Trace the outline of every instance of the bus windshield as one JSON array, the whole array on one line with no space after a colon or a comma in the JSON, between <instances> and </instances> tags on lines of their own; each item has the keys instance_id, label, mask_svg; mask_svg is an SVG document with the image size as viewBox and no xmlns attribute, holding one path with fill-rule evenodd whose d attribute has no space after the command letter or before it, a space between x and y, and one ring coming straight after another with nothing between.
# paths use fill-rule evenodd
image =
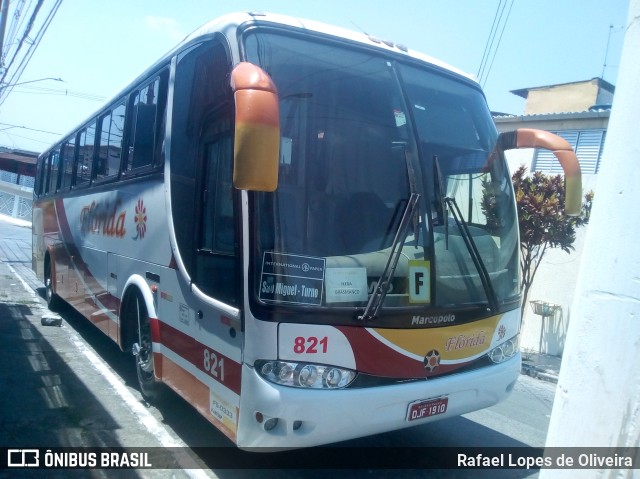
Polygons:
<instances>
[{"instance_id":1,"label":"bus windshield","mask_svg":"<svg viewBox=\"0 0 640 479\"><path fill-rule=\"evenodd\" d=\"M518 238L513 189L502 153L494 151L497 134L483 95L475 83L434 66L333 42L312 41L273 31L250 30L245 37L245 59L262 67L274 79L280 98L281 141L278 189L272 193L254 193L250 204L255 232L252 236L253 295L261 305L318 307L322 309L348 307L363 311L380 280L387 280L381 315L402 308L457 308L478 306L497 311L512 308L519 295L517 254ZM417 194L419 199L402 236L395 267L383 278L408 200Z\"/></svg>"}]
</instances>

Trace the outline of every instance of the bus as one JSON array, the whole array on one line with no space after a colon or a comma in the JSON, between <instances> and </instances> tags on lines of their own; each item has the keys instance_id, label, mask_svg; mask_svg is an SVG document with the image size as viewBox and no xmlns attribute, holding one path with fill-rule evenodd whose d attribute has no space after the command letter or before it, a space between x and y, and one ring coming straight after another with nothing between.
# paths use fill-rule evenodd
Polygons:
<instances>
[{"instance_id":1,"label":"bus","mask_svg":"<svg viewBox=\"0 0 640 479\"><path fill-rule=\"evenodd\" d=\"M568 214L577 214L580 208L580 170L574 153L564 140L544 131L524 130L498 135L478 81L446 64L392 42L309 21L262 13L237 13L206 23L38 158L33 217L33 268L46 287L46 300L53 309L65 301L133 357L142 395L153 401L168 385L240 448L299 448L331 443L427 423L495 405L511 392L521 370L518 344L520 321L519 237L514 193L504 154L509 148L551 148L565 169Z\"/></svg>"}]
</instances>

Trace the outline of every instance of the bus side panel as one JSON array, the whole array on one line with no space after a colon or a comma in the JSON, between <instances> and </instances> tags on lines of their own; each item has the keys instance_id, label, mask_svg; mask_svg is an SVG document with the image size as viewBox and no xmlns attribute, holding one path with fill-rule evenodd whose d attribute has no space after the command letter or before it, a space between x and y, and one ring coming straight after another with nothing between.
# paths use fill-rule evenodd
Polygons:
<instances>
[{"instance_id":1,"label":"bus side panel","mask_svg":"<svg viewBox=\"0 0 640 479\"><path fill-rule=\"evenodd\" d=\"M170 269L172 275L164 275L158 290L159 342L158 346L161 353L163 381L189 402L194 405L199 412L232 440L236 440L240 401L242 332L238 321L213 306L199 302L177 276L178 272Z\"/></svg>"},{"instance_id":2,"label":"bus side panel","mask_svg":"<svg viewBox=\"0 0 640 479\"><path fill-rule=\"evenodd\" d=\"M239 321L214 306L203 303L196 298L188 284L180 278L177 269L114 254L110 256L109 277L113 271L118 286L108 286L119 299L125 294L124 288L129 278L135 274L144 276L153 295L157 318L151 318L153 331L157 332L153 338L154 364L155 373L162 381L196 408L203 416L232 440L236 440L240 401L241 347L243 339ZM128 325L120 323L121 333Z\"/></svg>"},{"instance_id":3,"label":"bus side panel","mask_svg":"<svg viewBox=\"0 0 640 479\"><path fill-rule=\"evenodd\" d=\"M40 201L34 199L32 210L32 268L37 278L44 280L44 254L45 248L44 244L43 223L43 213Z\"/></svg>"},{"instance_id":4,"label":"bus side panel","mask_svg":"<svg viewBox=\"0 0 640 479\"><path fill-rule=\"evenodd\" d=\"M127 185L112 191L100 192L56 200L56 213L52 216L45 210L44 230L52 229L46 225L52 221L56 224L56 235L62 239L56 248L56 267L59 271L58 294L117 343L119 336L118 314L121 296L112 294L117 290L118 268L114 268L110 254L117 254L126 257L137 256L143 260L169 265L171 255L170 245L163 232L167 228L162 181L156 178L149 181L143 181ZM55 244L45 234L45 242L51 249ZM137 272L144 276L145 268Z\"/></svg>"},{"instance_id":5,"label":"bus side panel","mask_svg":"<svg viewBox=\"0 0 640 479\"><path fill-rule=\"evenodd\" d=\"M107 253L108 252L84 246L81 249L82 264L76 263L78 267L76 269L82 271L82 287L83 294L77 298L73 306L86 317L103 332L110 337L109 331L111 329L109 316L103 310L103 305L99 302L99 298L104 297L106 290L106 281Z\"/></svg>"}]
</instances>

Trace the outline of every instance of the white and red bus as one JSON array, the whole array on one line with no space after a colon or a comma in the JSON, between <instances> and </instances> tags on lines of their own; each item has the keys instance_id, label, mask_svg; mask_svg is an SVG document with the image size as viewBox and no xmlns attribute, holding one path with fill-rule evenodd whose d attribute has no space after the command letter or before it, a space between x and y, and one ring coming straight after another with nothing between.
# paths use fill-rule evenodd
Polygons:
<instances>
[{"instance_id":1,"label":"white and red bus","mask_svg":"<svg viewBox=\"0 0 640 479\"><path fill-rule=\"evenodd\" d=\"M543 147L555 150L566 171L569 209L580 209L580 176L575 155L564 141L543 131L523 130L499 137L478 82L440 62L396 44L312 22L256 13L235 14L207 23L142 74L121 93L38 158L33 221L33 267L44 282L51 307L62 300L72 305L127 352L133 352L142 394L153 400L162 382L172 388L240 447L306 447L393 430L462 414L492 405L509 395L520 372L518 337L520 325L519 242L514 195L503 153L508 148Z\"/></svg>"}]
</instances>

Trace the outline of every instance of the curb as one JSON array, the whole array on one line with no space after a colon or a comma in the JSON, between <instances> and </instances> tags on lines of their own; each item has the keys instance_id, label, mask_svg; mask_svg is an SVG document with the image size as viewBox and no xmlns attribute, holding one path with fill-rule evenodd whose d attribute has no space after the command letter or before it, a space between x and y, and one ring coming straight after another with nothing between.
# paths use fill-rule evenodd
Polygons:
<instances>
[{"instance_id":1,"label":"curb","mask_svg":"<svg viewBox=\"0 0 640 479\"><path fill-rule=\"evenodd\" d=\"M558 375L554 372L546 369L542 369L532 365L522 364L521 373L540 380L557 384L558 380Z\"/></svg>"}]
</instances>

